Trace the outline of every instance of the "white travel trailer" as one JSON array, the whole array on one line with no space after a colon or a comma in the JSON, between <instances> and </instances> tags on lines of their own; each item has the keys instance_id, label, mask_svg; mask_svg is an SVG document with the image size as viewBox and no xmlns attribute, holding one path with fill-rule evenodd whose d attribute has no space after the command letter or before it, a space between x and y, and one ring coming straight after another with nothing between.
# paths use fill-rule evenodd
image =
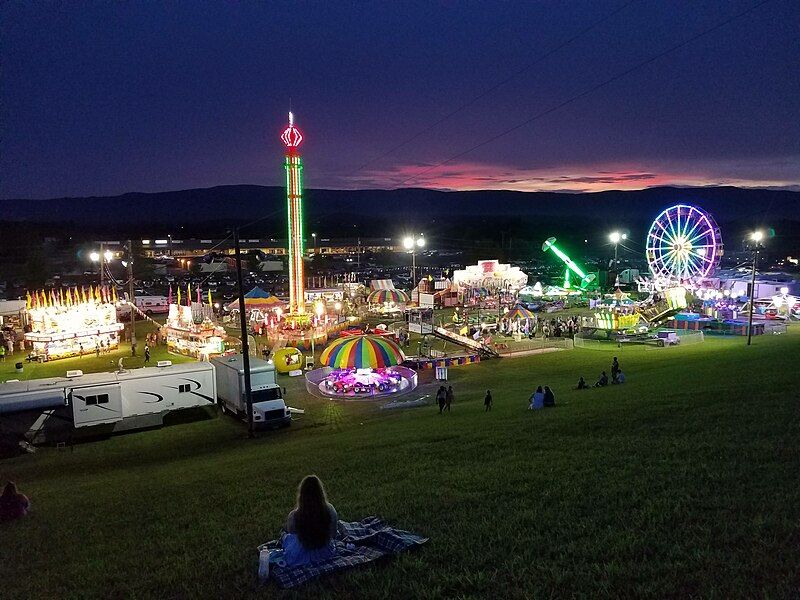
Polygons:
<instances>
[{"instance_id":1,"label":"white travel trailer","mask_svg":"<svg viewBox=\"0 0 800 600\"><path fill-rule=\"evenodd\" d=\"M69 371L68 376L0 384L0 425L2 429L23 434L30 441L42 441L49 439L48 432L67 429L94 428L105 433L161 425L166 414L174 410L213 405L216 400L216 380L214 368L207 362L186 363L173 365L170 361L164 361L157 366L110 373L84 374L80 371Z\"/></svg>"}]
</instances>

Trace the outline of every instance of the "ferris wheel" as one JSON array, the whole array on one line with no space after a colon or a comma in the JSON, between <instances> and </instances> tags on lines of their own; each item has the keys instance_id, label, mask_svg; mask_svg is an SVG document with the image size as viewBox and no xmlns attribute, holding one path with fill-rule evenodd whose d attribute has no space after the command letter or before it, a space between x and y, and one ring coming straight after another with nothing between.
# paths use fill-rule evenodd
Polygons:
<instances>
[{"instance_id":1,"label":"ferris wheel","mask_svg":"<svg viewBox=\"0 0 800 600\"><path fill-rule=\"evenodd\" d=\"M708 277L718 268L723 251L723 246L720 229L711 215L697 206L679 204L665 209L656 217L649 230L646 243L646 255L651 274L655 280L683 282L694 279Z\"/></svg>"}]
</instances>

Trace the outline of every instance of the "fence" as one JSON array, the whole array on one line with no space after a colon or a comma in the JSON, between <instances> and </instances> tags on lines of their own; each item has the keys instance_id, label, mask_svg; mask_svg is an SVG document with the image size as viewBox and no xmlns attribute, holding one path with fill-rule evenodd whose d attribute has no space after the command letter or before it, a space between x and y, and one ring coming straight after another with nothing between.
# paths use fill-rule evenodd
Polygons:
<instances>
[{"instance_id":1,"label":"fence","mask_svg":"<svg viewBox=\"0 0 800 600\"><path fill-rule=\"evenodd\" d=\"M575 347L589 350L614 351L619 350L627 345L645 345L649 349L658 349L674 347L667 344L663 346L659 346L655 338L648 339L644 338L638 341L621 343L613 339L598 339L589 334L580 333L575 335L574 342ZM692 345L704 342L704 335L702 331L682 330L674 330L670 329L669 331L676 334L679 340L679 345Z\"/></svg>"}]
</instances>

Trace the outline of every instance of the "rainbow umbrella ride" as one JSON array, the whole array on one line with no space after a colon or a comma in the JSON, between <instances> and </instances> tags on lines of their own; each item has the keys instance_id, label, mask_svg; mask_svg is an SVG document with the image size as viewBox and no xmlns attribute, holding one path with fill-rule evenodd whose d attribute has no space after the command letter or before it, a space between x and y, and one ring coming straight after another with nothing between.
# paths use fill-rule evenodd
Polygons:
<instances>
[{"instance_id":1,"label":"rainbow umbrella ride","mask_svg":"<svg viewBox=\"0 0 800 600\"><path fill-rule=\"evenodd\" d=\"M401 364L405 359L403 352L396 343L391 340L381 337L364 335L362 336L342 338L329 345L322 353L320 361L324 365L336 369L346 369L350 368L363 369L381 369Z\"/></svg>"}]
</instances>

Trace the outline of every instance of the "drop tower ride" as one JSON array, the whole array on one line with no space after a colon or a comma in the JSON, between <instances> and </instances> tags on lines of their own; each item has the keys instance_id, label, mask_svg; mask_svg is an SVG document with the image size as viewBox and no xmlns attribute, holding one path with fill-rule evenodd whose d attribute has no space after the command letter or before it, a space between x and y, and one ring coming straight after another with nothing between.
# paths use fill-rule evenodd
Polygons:
<instances>
[{"instance_id":1,"label":"drop tower ride","mask_svg":"<svg viewBox=\"0 0 800 600\"><path fill-rule=\"evenodd\" d=\"M288 126L284 131L281 138L286 147L285 161L287 196L289 289L289 314L297 316L305 314L305 284L303 260L304 251L303 236L302 203L302 172L303 168L302 159L298 151L299 146L303 140L303 136L295 126L293 112L288 112Z\"/></svg>"}]
</instances>

